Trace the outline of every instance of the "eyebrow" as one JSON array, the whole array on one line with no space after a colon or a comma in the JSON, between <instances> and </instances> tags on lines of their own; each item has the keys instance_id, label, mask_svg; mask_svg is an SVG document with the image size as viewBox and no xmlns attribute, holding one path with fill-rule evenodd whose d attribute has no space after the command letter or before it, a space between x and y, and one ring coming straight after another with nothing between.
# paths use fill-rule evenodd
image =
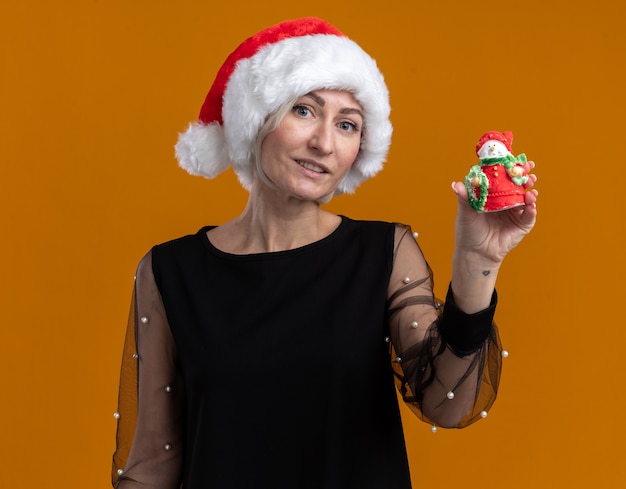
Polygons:
<instances>
[{"instance_id":1,"label":"eyebrow","mask_svg":"<svg viewBox=\"0 0 626 489\"><path fill-rule=\"evenodd\" d=\"M361 110L351 107L347 107L340 109L339 113L344 114L358 114L363 119L365 118ZM315 100L314 101L318 104L323 107L325 105L325 101L322 97L317 94L313 92L310 92L305 95Z\"/></svg>"}]
</instances>

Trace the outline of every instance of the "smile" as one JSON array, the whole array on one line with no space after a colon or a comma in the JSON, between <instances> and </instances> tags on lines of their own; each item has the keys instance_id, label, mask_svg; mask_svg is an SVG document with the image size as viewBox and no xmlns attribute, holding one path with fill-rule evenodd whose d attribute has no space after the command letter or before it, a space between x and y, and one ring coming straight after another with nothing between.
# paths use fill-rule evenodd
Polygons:
<instances>
[{"instance_id":1,"label":"smile","mask_svg":"<svg viewBox=\"0 0 626 489\"><path fill-rule=\"evenodd\" d=\"M326 173L325 169L319 166L309 162L304 161L296 160L297 163L304 168L313 171L317 173Z\"/></svg>"}]
</instances>

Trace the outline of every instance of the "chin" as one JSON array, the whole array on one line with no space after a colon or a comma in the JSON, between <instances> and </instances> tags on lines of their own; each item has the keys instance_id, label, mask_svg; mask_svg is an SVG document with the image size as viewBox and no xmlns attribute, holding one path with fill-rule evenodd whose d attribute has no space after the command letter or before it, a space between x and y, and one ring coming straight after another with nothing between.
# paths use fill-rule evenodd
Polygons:
<instances>
[{"instance_id":1,"label":"chin","mask_svg":"<svg viewBox=\"0 0 626 489\"><path fill-rule=\"evenodd\" d=\"M303 201L307 201L316 202L321 204L330 201L335 194L335 188L293 188L287 190L287 193L293 197Z\"/></svg>"}]
</instances>

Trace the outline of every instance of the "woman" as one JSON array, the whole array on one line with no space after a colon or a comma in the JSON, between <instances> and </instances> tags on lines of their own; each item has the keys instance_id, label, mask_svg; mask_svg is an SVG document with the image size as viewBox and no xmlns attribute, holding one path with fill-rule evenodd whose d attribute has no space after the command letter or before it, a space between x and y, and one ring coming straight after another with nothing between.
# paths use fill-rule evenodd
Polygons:
<instances>
[{"instance_id":1,"label":"woman","mask_svg":"<svg viewBox=\"0 0 626 489\"><path fill-rule=\"evenodd\" d=\"M492 321L496 303L495 280L504 256L534 227L536 191L526 191L525 206L495 214L478 214L469 207L463 184L452 184L459 201L453 271L445 308L434 300L430 270L408 227L391 223L356 221L327 212L319 206L337 193L350 192L381 169L391 138L388 92L374 61L353 42L321 19L306 18L275 25L244 41L223 64L201 110L200 119L181 135L175 151L182 166L191 173L212 177L232 165L250 197L239 218L155 247L139 264L122 369L117 450L114 456L113 482L116 487L188 488L410 488L411 484L394 382L416 414L435 427L462 427L484 416L496 397L502 352Z\"/></svg>"}]
</instances>

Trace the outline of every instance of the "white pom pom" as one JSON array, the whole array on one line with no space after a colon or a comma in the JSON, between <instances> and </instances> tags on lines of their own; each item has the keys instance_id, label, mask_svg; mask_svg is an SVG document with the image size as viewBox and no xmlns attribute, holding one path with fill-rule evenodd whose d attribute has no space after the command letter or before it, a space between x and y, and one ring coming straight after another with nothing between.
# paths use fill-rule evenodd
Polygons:
<instances>
[{"instance_id":1,"label":"white pom pom","mask_svg":"<svg viewBox=\"0 0 626 489\"><path fill-rule=\"evenodd\" d=\"M187 130L179 135L179 139L175 146L175 153L181 167L191 174L213 178L228 168L231 164L227 155L223 128L217 123L207 125L196 122L190 124Z\"/></svg>"}]
</instances>

